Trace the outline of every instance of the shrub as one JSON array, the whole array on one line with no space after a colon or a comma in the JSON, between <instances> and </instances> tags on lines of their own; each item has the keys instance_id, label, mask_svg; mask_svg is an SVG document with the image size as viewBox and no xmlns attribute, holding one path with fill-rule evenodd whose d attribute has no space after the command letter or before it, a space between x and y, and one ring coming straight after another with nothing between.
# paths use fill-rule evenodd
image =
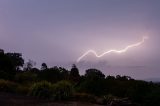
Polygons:
<instances>
[{"instance_id":1,"label":"shrub","mask_svg":"<svg viewBox=\"0 0 160 106\"><path fill-rule=\"evenodd\" d=\"M48 99L52 97L53 92L53 88L52 84L46 81L41 81L43 82L39 82L32 85L30 89L29 95L38 97L39 98L48 98Z\"/></svg>"},{"instance_id":2,"label":"shrub","mask_svg":"<svg viewBox=\"0 0 160 106\"><path fill-rule=\"evenodd\" d=\"M1 79L0 82L0 91L9 92L15 92L18 85L17 83L16 85L16 83L5 80Z\"/></svg>"},{"instance_id":3,"label":"shrub","mask_svg":"<svg viewBox=\"0 0 160 106\"><path fill-rule=\"evenodd\" d=\"M16 92L21 94L25 94L26 95L29 91L29 87L24 85L20 85L16 88Z\"/></svg>"},{"instance_id":4,"label":"shrub","mask_svg":"<svg viewBox=\"0 0 160 106\"><path fill-rule=\"evenodd\" d=\"M65 100L70 98L73 94L73 88L71 84L72 83L70 83L66 81L61 81L55 84L55 88L54 95L55 99L60 100Z\"/></svg>"},{"instance_id":5,"label":"shrub","mask_svg":"<svg viewBox=\"0 0 160 106\"><path fill-rule=\"evenodd\" d=\"M29 95L34 96L40 98L45 98L52 99L50 98L57 100L64 100L68 99L72 96L73 92L73 88L71 84L69 82L65 81L61 81L55 84L52 84L46 81L41 81L43 82L39 82L32 85L30 89Z\"/></svg>"},{"instance_id":6,"label":"shrub","mask_svg":"<svg viewBox=\"0 0 160 106\"><path fill-rule=\"evenodd\" d=\"M36 81L37 77L37 74L30 72L20 72L22 73L17 73L15 77L15 81L16 81L20 83L28 83L26 82L30 83Z\"/></svg>"},{"instance_id":7,"label":"shrub","mask_svg":"<svg viewBox=\"0 0 160 106\"><path fill-rule=\"evenodd\" d=\"M99 96L107 94L108 90L107 92L107 87L105 81L106 80L100 79L96 79L98 80L94 79L87 80L89 79L86 80L79 84L79 86L77 88L78 91L87 93L97 96Z\"/></svg>"}]
</instances>

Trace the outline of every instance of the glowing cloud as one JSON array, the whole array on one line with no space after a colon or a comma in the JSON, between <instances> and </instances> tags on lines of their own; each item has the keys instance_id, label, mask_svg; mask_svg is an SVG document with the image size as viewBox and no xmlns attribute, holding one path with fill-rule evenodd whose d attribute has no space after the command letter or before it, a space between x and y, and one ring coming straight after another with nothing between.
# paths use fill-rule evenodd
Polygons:
<instances>
[{"instance_id":1,"label":"glowing cloud","mask_svg":"<svg viewBox=\"0 0 160 106\"><path fill-rule=\"evenodd\" d=\"M78 62L83 58L90 53L92 53L98 58L99 58L105 55L105 54L114 53L123 53L128 51L128 49L139 46L144 43L146 39L148 39L147 35L146 37L145 35L140 42L133 44L128 46L123 49L119 50L115 50L113 49L106 51L103 53L99 55L95 52L97 51L91 50L89 50L86 52L81 56L77 59L77 63Z\"/></svg>"}]
</instances>

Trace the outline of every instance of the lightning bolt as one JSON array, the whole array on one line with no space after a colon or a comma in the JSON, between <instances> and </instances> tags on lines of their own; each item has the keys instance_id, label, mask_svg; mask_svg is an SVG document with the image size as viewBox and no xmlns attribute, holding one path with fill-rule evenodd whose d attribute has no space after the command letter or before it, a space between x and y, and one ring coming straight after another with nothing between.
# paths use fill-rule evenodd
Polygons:
<instances>
[{"instance_id":1,"label":"lightning bolt","mask_svg":"<svg viewBox=\"0 0 160 106\"><path fill-rule=\"evenodd\" d=\"M148 37L147 36L143 36L142 40L139 42L128 46L123 49L119 50L116 50L112 49L103 53L99 55L95 52L97 51L91 50L89 50L86 52L81 56L77 59L77 63L78 62L83 58L90 53L92 53L98 58L99 58L107 54L112 53L123 53L128 51L128 49L139 46L144 43L147 38L148 40Z\"/></svg>"}]
</instances>

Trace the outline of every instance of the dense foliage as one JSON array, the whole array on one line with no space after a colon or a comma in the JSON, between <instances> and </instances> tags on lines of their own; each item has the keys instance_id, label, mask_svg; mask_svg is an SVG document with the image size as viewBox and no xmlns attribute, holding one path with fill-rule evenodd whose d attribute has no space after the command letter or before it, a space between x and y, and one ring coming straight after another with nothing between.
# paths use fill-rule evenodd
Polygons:
<instances>
[{"instance_id":1,"label":"dense foliage","mask_svg":"<svg viewBox=\"0 0 160 106\"><path fill-rule=\"evenodd\" d=\"M17 93L34 96L40 98L50 99L55 100L68 100L72 99L85 100L92 102L95 102L105 104L110 104L114 101L118 103L123 100L127 100L132 102L141 106L160 106L160 84L158 83L148 82L139 80L135 80L128 76L119 76L121 75L113 76L105 76L100 70L94 69L87 69L84 75L80 75L78 69L75 64L72 66L71 71L61 67L57 67L57 66L49 68L46 63L42 63L41 69L34 68L34 62L30 61L24 64L24 60L20 53L6 53L0 49L0 92L8 92Z\"/></svg>"},{"instance_id":2,"label":"dense foliage","mask_svg":"<svg viewBox=\"0 0 160 106\"><path fill-rule=\"evenodd\" d=\"M55 89L54 87L54 96L56 100L66 100L72 97L73 93L73 88L71 84L72 83L70 83L67 81L61 81L55 84L54 85Z\"/></svg>"},{"instance_id":3,"label":"dense foliage","mask_svg":"<svg viewBox=\"0 0 160 106\"><path fill-rule=\"evenodd\" d=\"M41 81L43 82L39 82L32 85L30 89L29 95L34 96L41 98L51 98L52 96L53 89L53 85L50 83L46 81Z\"/></svg>"}]
</instances>

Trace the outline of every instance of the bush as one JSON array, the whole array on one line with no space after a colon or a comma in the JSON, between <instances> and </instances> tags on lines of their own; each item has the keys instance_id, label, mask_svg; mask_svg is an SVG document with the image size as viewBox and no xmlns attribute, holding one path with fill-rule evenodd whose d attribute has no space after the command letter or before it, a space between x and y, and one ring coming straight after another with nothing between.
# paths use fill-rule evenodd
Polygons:
<instances>
[{"instance_id":1,"label":"bush","mask_svg":"<svg viewBox=\"0 0 160 106\"><path fill-rule=\"evenodd\" d=\"M17 83L16 85L16 83L5 80L1 79L0 82L0 91L7 92L15 92L18 85Z\"/></svg>"},{"instance_id":2,"label":"bush","mask_svg":"<svg viewBox=\"0 0 160 106\"><path fill-rule=\"evenodd\" d=\"M72 96L73 92L73 88L72 86L69 82L65 81L61 81L55 84L52 84L46 81L41 81L43 82L39 82L32 85L30 89L29 95L34 96L40 98L45 98L57 100L64 100L68 99Z\"/></svg>"},{"instance_id":3,"label":"bush","mask_svg":"<svg viewBox=\"0 0 160 106\"><path fill-rule=\"evenodd\" d=\"M22 73L17 73L15 77L15 81L21 83L30 83L36 81L37 77L37 74L30 72L20 72Z\"/></svg>"},{"instance_id":4,"label":"bush","mask_svg":"<svg viewBox=\"0 0 160 106\"><path fill-rule=\"evenodd\" d=\"M24 85L20 85L16 88L16 92L21 94L25 94L26 95L29 91L29 87Z\"/></svg>"},{"instance_id":5,"label":"bush","mask_svg":"<svg viewBox=\"0 0 160 106\"><path fill-rule=\"evenodd\" d=\"M107 94L108 90L107 92L107 87L105 81L106 80L100 79L95 80L97 79L92 79L90 80L86 80L79 84L79 86L77 88L78 91L87 93L97 96L99 96Z\"/></svg>"},{"instance_id":6,"label":"bush","mask_svg":"<svg viewBox=\"0 0 160 106\"><path fill-rule=\"evenodd\" d=\"M73 94L73 88L71 84L72 83L70 83L66 81L61 81L55 84L55 88L54 95L56 100L65 100L70 98Z\"/></svg>"},{"instance_id":7,"label":"bush","mask_svg":"<svg viewBox=\"0 0 160 106\"><path fill-rule=\"evenodd\" d=\"M48 99L52 97L53 93L53 88L52 84L46 81L41 81L43 82L39 82L32 85L30 89L29 95L38 97L39 98L48 98Z\"/></svg>"}]
</instances>

